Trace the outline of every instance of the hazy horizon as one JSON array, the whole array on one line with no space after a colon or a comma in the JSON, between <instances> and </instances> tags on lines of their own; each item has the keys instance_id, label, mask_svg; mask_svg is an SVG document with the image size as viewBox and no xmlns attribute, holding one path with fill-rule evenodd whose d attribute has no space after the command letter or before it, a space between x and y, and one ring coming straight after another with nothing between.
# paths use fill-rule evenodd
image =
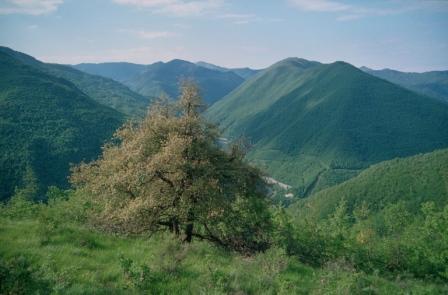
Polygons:
<instances>
[{"instance_id":1,"label":"hazy horizon","mask_svg":"<svg viewBox=\"0 0 448 295\"><path fill-rule=\"evenodd\" d=\"M291 0L273 1L197 0L77 0L6 0L0 2L0 44L33 56L43 61L67 64L113 62L128 62L142 64L181 59L193 62L202 61L226 67L239 67L264 68L287 57L297 57L327 63L342 60L359 67L364 66L374 69L388 68L410 72L418 72L448 69L448 39L445 30L448 26L448 1L432 0L427 1L407 0L377 0L366 3L342 0Z\"/></svg>"}]
</instances>

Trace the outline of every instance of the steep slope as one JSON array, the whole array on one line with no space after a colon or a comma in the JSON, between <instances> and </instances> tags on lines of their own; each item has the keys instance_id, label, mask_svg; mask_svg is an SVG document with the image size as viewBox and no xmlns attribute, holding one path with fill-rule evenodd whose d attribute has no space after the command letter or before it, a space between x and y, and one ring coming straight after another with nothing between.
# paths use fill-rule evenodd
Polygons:
<instances>
[{"instance_id":1,"label":"steep slope","mask_svg":"<svg viewBox=\"0 0 448 295\"><path fill-rule=\"evenodd\" d=\"M361 67L362 70L370 74L402 86L413 91L439 99L448 103L448 71L433 71L421 73L408 73L389 69L377 70L370 69L366 67Z\"/></svg>"},{"instance_id":2,"label":"steep slope","mask_svg":"<svg viewBox=\"0 0 448 295\"><path fill-rule=\"evenodd\" d=\"M144 65L122 62L111 62L109 63L84 63L72 66L81 71L85 72L89 74L101 76L115 80L119 82L124 82L133 78L141 74L147 67Z\"/></svg>"},{"instance_id":3,"label":"steep slope","mask_svg":"<svg viewBox=\"0 0 448 295\"><path fill-rule=\"evenodd\" d=\"M5 47L0 47L0 52L21 61L23 63L54 76L63 78L73 83L78 88L92 98L103 105L111 107L129 116L140 116L144 114L151 99L143 96L132 91L127 87L111 79L88 74L75 69L70 66L54 64L43 63L37 60L32 57Z\"/></svg>"},{"instance_id":4,"label":"steep slope","mask_svg":"<svg viewBox=\"0 0 448 295\"><path fill-rule=\"evenodd\" d=\"M354 178L336 186L324 190L297 204L290 211L300 211L316 217L324 217L333 212L342 199L346 201L349 211L364 204L373 212L380 212L386 205L404 201L408 209L415 212L419 211L421 203L431 201L435 202L438 207L442 207L448 203L448 148L407 158L399 158L379 163L367 169Z\"/></svg>"},{"instance_id":5,"label":"steep slope","mask_svg":"<svg viewBox=\"0 0 448 295\"><path fill-rule=\"evenodd\" d=\"M267 110L280 98L290 92L304 81L308 76L306 71L321 64L296 58L290 58L277 63L265 70L259 75L245 82L228 96L218 102L207 111L207 117L216 122L218 122L228 136L235 137L243 134L247 131L240 129L244 122L260 112Z\"/></svg>"},{"instance_id":6,"label":"steep slope","mask_svg":"<svg viewBox=\"0 0 448 295\"><path fill-rule=\"evenodd\" d=\"M365 73L346 63L321 64L298 59L287 59L272 66L244 84L210 108L207 113L208 118L220 124L226 135L232 139L242 135L247 137L254 145L247 158L266 169L275 179L296 187L299 194L306 195L354 176L361 170L374 163L400 156L407 156L448 146L448 105L433 99L419 95L388 82Z\"/></svg>"},{"instance_id":7,"label":"steep slope","mask_svg":"<svg viewBox=\"0 0 448 295\"><path fill-rule=\"evenodd\" d=\"M24 63L1 50L0 52L0 200L5 200L14 192L14 188L23 186L27 173L33 174L41 193L50 185L67 186L67 178L70 163L77 163L83 160L89 161L99 154L101 146L106 139L110 138L116 128L120 126L124 118L122 114L91 99L68 81L58 77L52 76Z\"/></svg>"},{"instance_id":8,"label":"steep slope","mask_svg":"<svg viewBox=\"0 0 448 295\"><path fill-rule=\"evenodd\" d=\"M131 89L143 95L152 96L159 96L164 93L171 97L177 97L179 84L182 79L193 79L199 86L202 92L205 101L210 105L230 92L242 83L244 79L231 72L224 72L208 69L183 60L174 60L166 63L160 62L147 66L146 70L138 76L125 82Z\"/></svg>"}]
</instances>

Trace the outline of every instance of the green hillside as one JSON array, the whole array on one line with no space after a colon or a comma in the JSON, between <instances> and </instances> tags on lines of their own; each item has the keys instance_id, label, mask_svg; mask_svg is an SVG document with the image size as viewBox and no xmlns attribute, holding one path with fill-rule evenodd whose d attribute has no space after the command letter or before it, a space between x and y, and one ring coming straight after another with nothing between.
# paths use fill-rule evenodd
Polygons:
<instances>
[{"instance_id":1,"label":"green hillside","mask_svg":"<svg viewBox=\"0 0 448 295\"><path fill-rule=\"evenodd\" d=\"M296 187L300 195L308 195L315 191L350 178L371 164L400 156L407 156L448 146L448 106L441 102L420 95L368 74L344 62L337 62L329 65L292 58L277 63L243 84L229 95L211 107L206 114L208 118L220 124L226 136L232 139L242 135L248 138L254 146L247 157L262 167L276 179Z\"/></svg>"},{"instance_id":2,"label":"green hillside","mask_svg":"<svg viewBox=\"0 0 448 295\"><path fill-rule=\"evenodd\" d=\"M205 102L210 105L228 94L242 83L244 79L232 72L224 72L208 69L183 60L173 60L166 63L160 62L147 66L146 70L140 75L124 83L131 88L131 89L143 95L157 97L164 93L171 97L177 97L180 82L184 79L191 79L199 85Z\"/></svg>"},{"instance_id":3,"label":"green hillside","mask_svg":"<svg viewBox=\"0 0 448 295\"><path fill-rule=\"evenodd\" d=\"M108 78L115 80L122 83L135 77L139 75L146 69L145 65L136 64L124 62L112 62L108 63L84 63L72 66L81 71L94 75L102 76Z\"/></svg>"},{"instance_id":4,"label":"green hillside","mask_svg":"<svg viewBox=\"0 0 448 295\"><path fill-rule=\"evenodd\" d=\"M407 209L415 214L419 211L420 205L426 202L434 202L439 209L448 204L448 149L444 149L425 154L422 154L406 158L399 158L375 164L362 172L357 176L343 183L319 192L303 201L296 209L303 208L300 212L317 216L326 217L331 213L344 198L350 211L364 204L368 206L370 211L378 212L388 205L404 201Z\"/></svg>"},{"instance_id":5,"label":"green hillside","mask_svg":"<svg viewBox=\"0 0 448 295\"><path fill-rule=\"evenodd\" d=\"M122 237L95 231L63 218L51 219L50 224L59 224L54 228L45 225L45 219L7 219L1 215L2 230L0 234L0 269L3 275L6 290L17 281L23 283L15 287L30 292L38 292L44 294L220 294L363 294L367 290L375 290L376 294L442 294L448 290L446 284L403 277L400 281L393 278L383 278L376 274L369 274L333 263L321 268L314 268L302 262L298 258L285 255L281 249L275 248L251 257L243 257L231 252L223 251L203 242L195 242L188 246L177 243L165 235L157 235L151 239L136 237ZM42 204L36 213L53 217L55 210L65 210L58 205L46 208Z\"/></svg>"},{"instance_id":6,"label":"green hillside","mask_svg":"<svg viewBox=\"0 0 448 295\"><path fill-rule=\"evenodd\" d=\"M362 70L370 74L389 81L419 93L433 97L448 102L448 71L434 71L419 73L408 73L389 69L377 70L370 69L366 67L361 67Z\"/></svg>"},{"instance_id":7,"label":"green hillside","mask_svg":"<svg viewBox=\"0 0 448 295\"><path fill-rule=\"evenodd\" d=\"M83 160L89 161L99 154L100 148L106 139L110 138L115 129L120 126L123 121L123 115L94 101L68 81L45 73L23 63L1 50L0 56L0 200L4 200L13 194L15 187L21 187L34 184L29 182L37 181L37 185L40 192L45 191L46 187L50 185L67 186L67 176L69 172L69 163L77 163Z\"/></svg>"},{"instance_id":8,"label":"green hillside","mask_svg":"<svg viewBox=\"0 0 448 295\"><path fill-rule=\"evenodd\" d=\"M437 277L446 283L448 275L448 148L425 154L391 160L371 166L356 177L336 186L324 190L297 202L287 209L290 219L289 228L290 236L285 241L290 253L311 261L320 262L337 259L344 261L349 261L359 269L383 273L391 272L396 274L405 272L413 277L419 277L425 280Z\"/></svg>"},{"instance_id":9,"label":"green hillside","mask_svg":"<svg viewBox=\"0 0 448 295\"><path fill-rule=\"evenodd\" d=\"M0 267L1 291L7 294L39 292L45 294L231 294L446 294L448 290L448 268L446 262L448 258L448 176L447 172L448 150L441 150L428 154L385 162L371 167L357 177L332 189L326 190L289 209L291 215L278 208L272 208L274 225L271 244L268 250L246 256L198 239L184 244L171 233L158 232L153 234L131 235L110 234L106 231L96 229L89 218L92 206L92 198L84 192L53 190L49 203L34 203L15 198L7 205L0 206ZM309 218L309 213L328 211L324 219ZM366 200L367 208L354 213L353 206L360 205ZM377 212L383 199L384 209L380 217ZM346 205L341 205L341 195L348 196ZM403 206L398 200L406 201Z\"/></svg>"},{"instance_id":10,"label":"green hillside","mask_svg":"<svg viewBox=\"0 0 448 295\"><path fill-rule=\"evenodd\" d=\"M32 57L5 47L0 47L0 52L21 61L23 63L51 75L63 78L73 83L78 88L90 97L102 104L113 108L129 116L143 116L151 99L138 94L132 91L127 87L111 79L85 73L70 66L55 64L42 63Z\"/></svg>"}]
</instances>

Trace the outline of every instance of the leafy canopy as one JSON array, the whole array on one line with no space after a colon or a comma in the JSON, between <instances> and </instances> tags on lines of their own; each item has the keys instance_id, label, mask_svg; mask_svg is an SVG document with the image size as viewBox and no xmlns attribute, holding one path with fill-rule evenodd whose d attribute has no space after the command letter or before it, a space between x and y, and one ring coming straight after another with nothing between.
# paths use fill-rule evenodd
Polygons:
<instances>
[{"instance_id":1,"label":"leafy canopy","mask_svg":"<svg viewBox=\"0 0 448 295\"><path fill-rule=\"evenodd\" d=\"M197 88L192 83L183 83L181 97L177 103L170 103L162 99L153 105L144 119L138 123L128 123L116 133L113 141L104 147L102 156L96 161L78 166L71 177L72 183L86 194L91 196L97 210L95 216L97 221L107 229L127 233L151 232L168 229L188 243L195 237L211 241L222 246L245 252L265 249L268 245L268 239L271 227L270 216L264 192L265 185L258 170L247 165L243 160L244 153L236 145L227 152L221 150L218 143L219 133L213 125L207 123L200 114L203 107Z\"/></svg>"}]
</instances>

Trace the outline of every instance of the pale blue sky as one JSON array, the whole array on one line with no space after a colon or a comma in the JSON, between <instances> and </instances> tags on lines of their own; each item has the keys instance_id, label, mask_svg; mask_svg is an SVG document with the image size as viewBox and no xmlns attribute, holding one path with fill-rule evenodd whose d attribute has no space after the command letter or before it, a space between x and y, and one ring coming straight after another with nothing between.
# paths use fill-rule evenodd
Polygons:
<instances>
[{"instance_id":1,"label":"pale blue sky","mask_svg":"<svg viewBox=\"0 0 448 295\"><path fill-rule=\"evenodd\" d=\"M374 68L391 68L408 71L419 71L448 69L448 0L361 0L357 1L339 0L0 0L0 44L27 53L45 61L63 63L125 61L147 64L160 60L165 61L177 58L193 61L201 60L228 67L250 66L256 68L265 67L283 58L294 56L325 62L343 60L358 66L364 65Z\"/></svg>"}]
</instances>

